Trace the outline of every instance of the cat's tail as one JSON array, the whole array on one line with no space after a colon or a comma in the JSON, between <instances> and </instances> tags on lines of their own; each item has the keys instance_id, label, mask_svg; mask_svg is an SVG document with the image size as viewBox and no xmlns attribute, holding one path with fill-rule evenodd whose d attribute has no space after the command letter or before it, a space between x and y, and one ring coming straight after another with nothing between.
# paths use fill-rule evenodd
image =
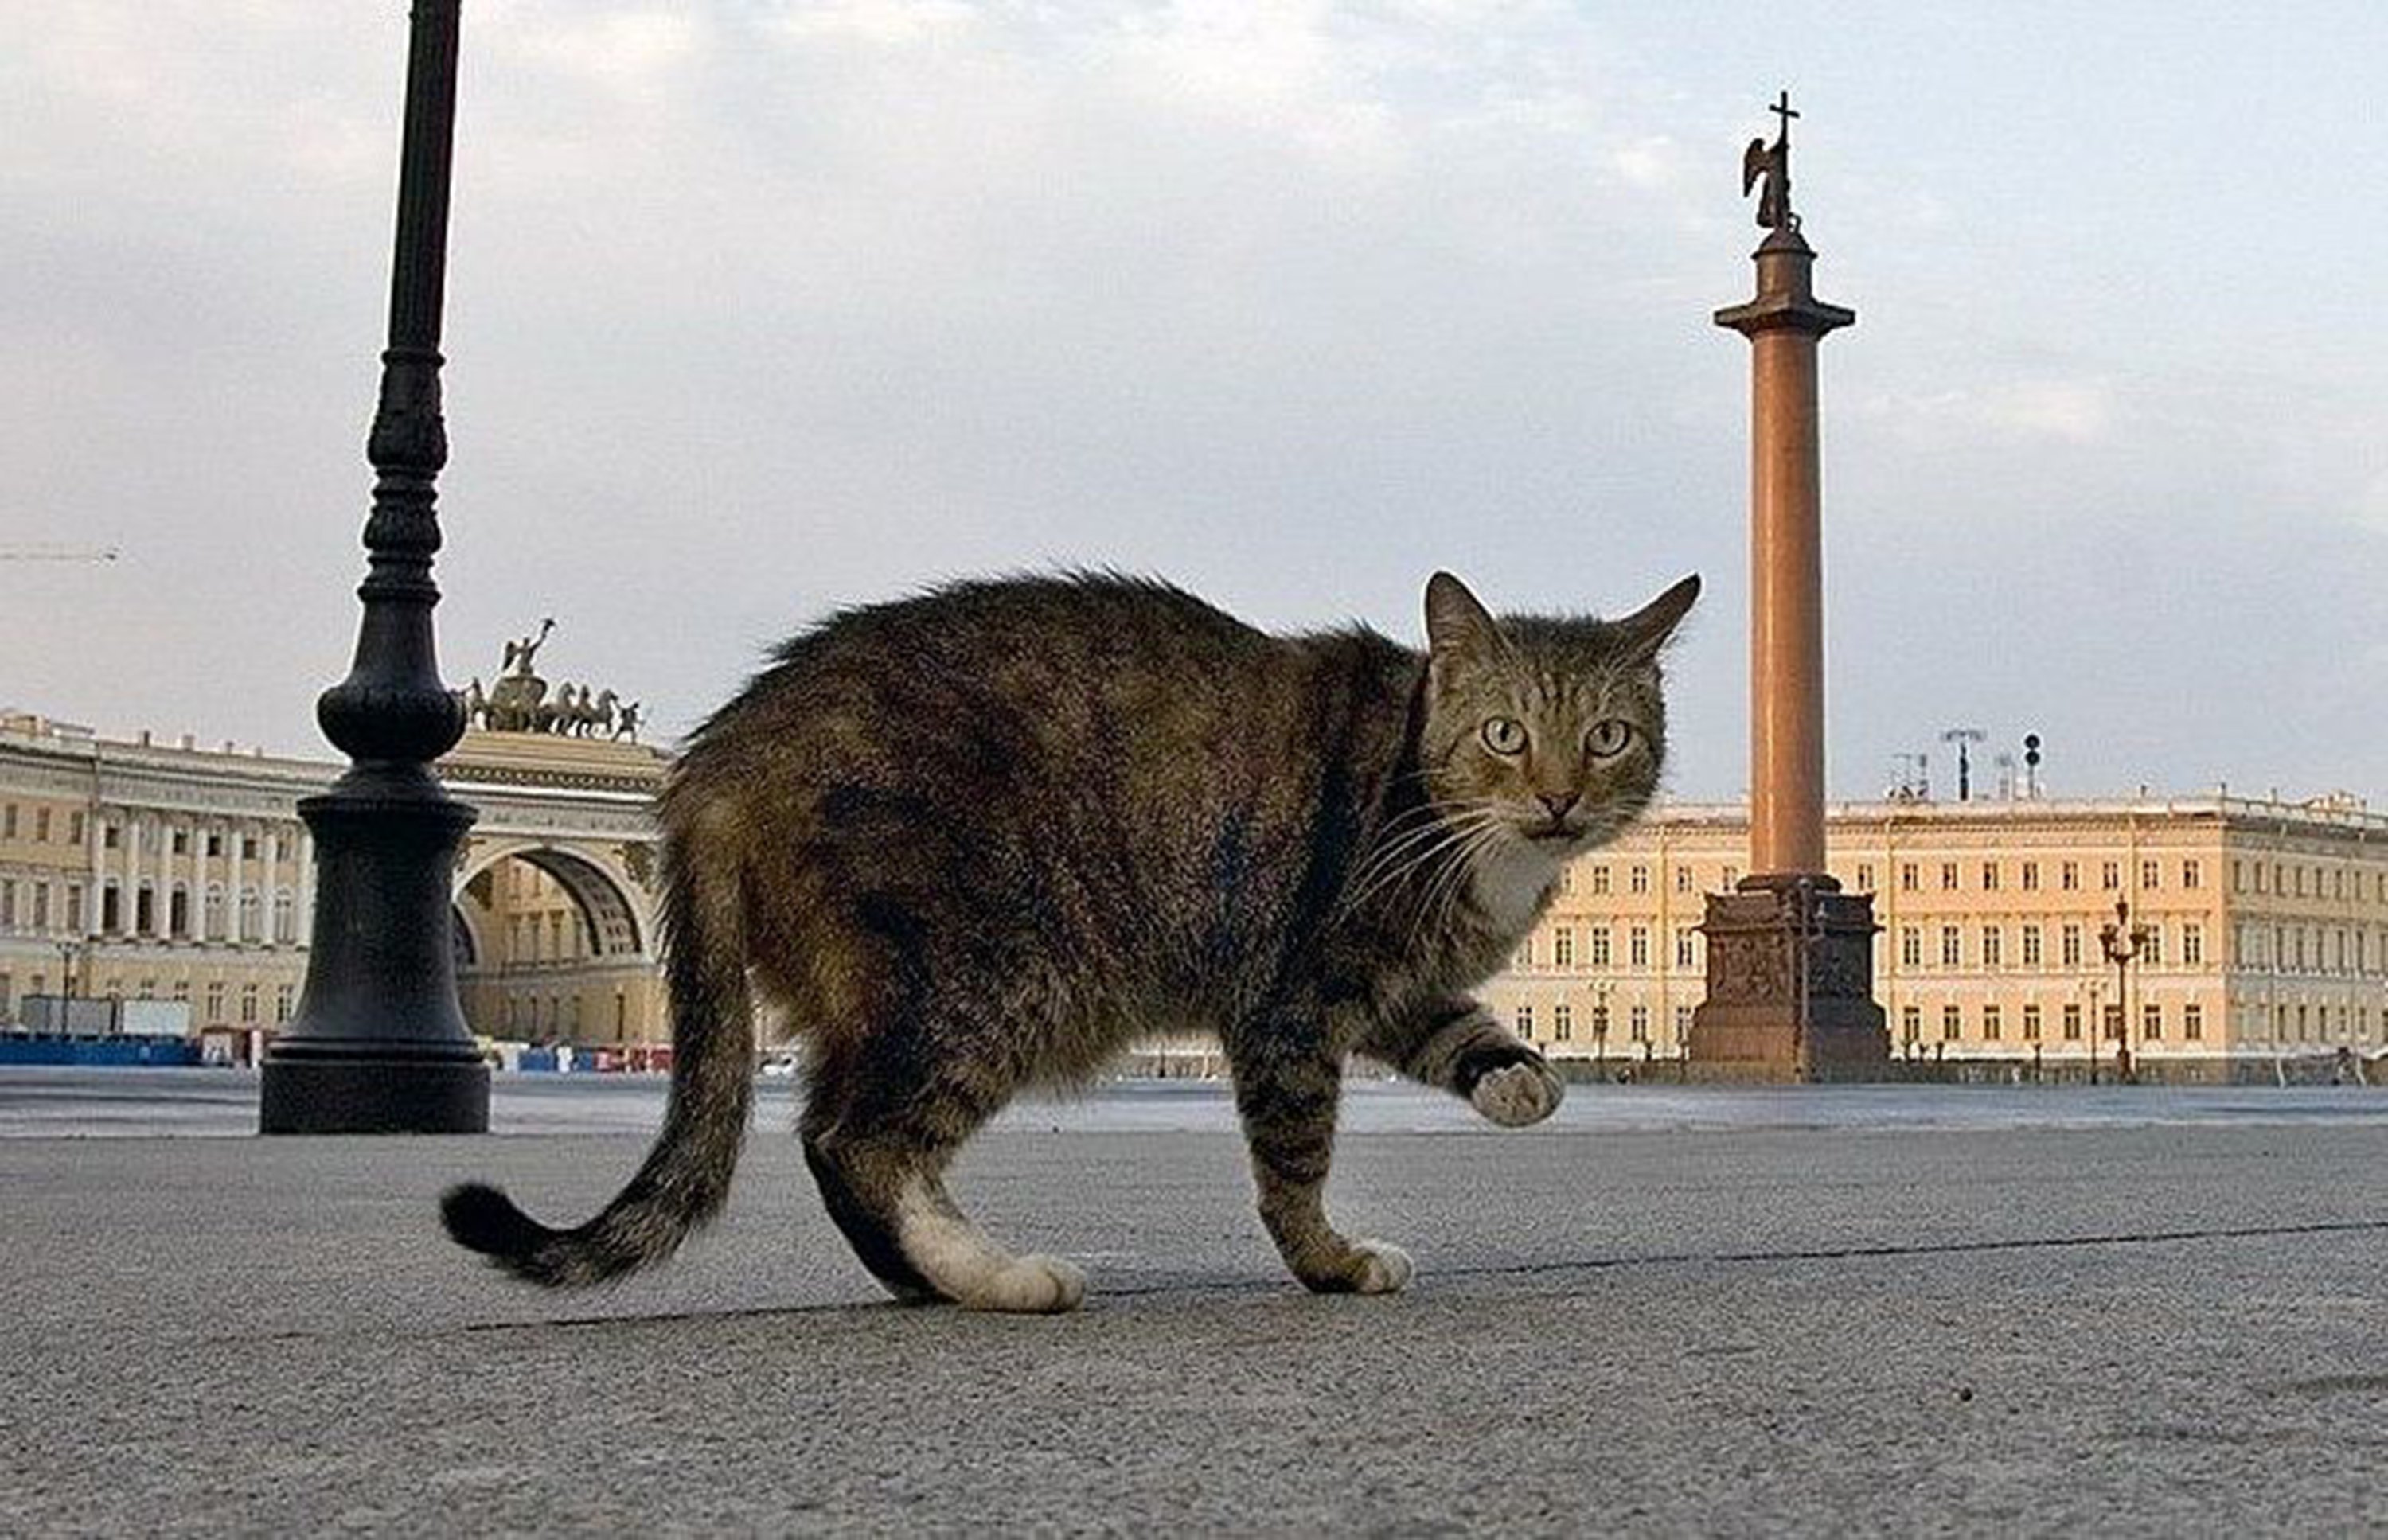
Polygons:
<instances>
[{"instance_id":1,"label":"cat's tail","mask_svg":"<svg viewBox=\"0 0 2388 1540\"><path fill-rule=\"evenodd\" d=\"M551 1287L585 1285L613 1280L669 1256L692 1231L715 1216L726 1199L753 1100L754 1033L744 958L743 906L735 861L711 866L677 840L666 840L664 924L674 1039L670 1090L662 1130L639 1172L601 1214L577 1228L558 1230L538 1223L495 1187L474 1182L451 1188L443 1197L440 1212L450 1237L518 1276Z\"/></svg>"}]
</instances>

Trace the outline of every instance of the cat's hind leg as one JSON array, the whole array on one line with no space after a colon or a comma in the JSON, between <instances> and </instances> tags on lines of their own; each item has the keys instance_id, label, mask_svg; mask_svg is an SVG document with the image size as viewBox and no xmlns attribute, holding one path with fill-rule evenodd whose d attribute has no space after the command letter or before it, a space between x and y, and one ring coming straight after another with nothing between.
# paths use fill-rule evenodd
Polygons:
<instances>
[{"instance_id":1,"label":"cat's hind leg","mask_svg":"<svg viewBox=\"0 0 2388 1540\"><path fill-rule=\"evenodd\" d=\"M866 1267L898 1298L919 1302L943 1299L979 1310L1050 1313L1075 1309L1085 1295L1085 1277L1073 1265L1053 1256L1013 1255L984 1233L960 1209L945 1188L943 1173L961 1142L998 1108L1010 1091L988 1075L906 1075L892 1084L887 1054L858 1065L832 1053L816 1062L802 1129L803 1148L831 1216Z\"/></svg>"},{"instance_id":2,"label":"cat's hind leg","mask_svg":"<svg viewBox=\"0 0 2388 1540\"><path fill-rule=\"evenodd\" d=\"M1313 1032L1266 1027L1231 1035L1227 1047L1237 1103L1251 1152L1262 1219L1290 1271L1315 1293L1394 1293L1406 1285L1414 1269L1406 1253L1384 1242L1347 1238L1333 1228L1326 1214L1322 1193L1329 1170L1341 1079L1341 1064Z\"/></svg>"}]
</instances>

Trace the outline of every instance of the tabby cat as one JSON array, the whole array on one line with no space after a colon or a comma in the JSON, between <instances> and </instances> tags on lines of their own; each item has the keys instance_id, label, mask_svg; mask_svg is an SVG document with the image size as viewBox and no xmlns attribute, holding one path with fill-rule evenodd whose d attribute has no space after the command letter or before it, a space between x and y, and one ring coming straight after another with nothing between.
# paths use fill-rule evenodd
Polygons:
<instances>
[{"instance_id":1,"label":"tabby cat","mask_svg":"<svg viewBox=\"0 0 2388 1540\"><path fill-rule=\"evenodd\" d=\"M1257 631L1170 586L1105 574L977 582L841 614L782 646L767 670L693 734L659 799L665 919L676 1048L665 1126L639 1172L601 1214L575 1230L547 1229L487 1185L451 1190L442 1211L454 1240L542 1284L591 1284L663 1258L723 1204L750 1113L757 995L781 1008L808 1047L801 1144L829 1212L867 1268L898 1297L1012 1311L1066 1311L1081 1303L1085 1279L1069 1262L1007 1252L963 1216L942 1180L961 1143L1023 1088L1083 1085L1141 1033L1202 1029L1224 1045L1267 1229L1291 1272L1314 1291L1394 1292L1413 1270L1404 1251L1335 1230L1322 1206L1345 1058L1356 1052L1464 1098L1494 1123L1531 1125L1560 1102L1561 1079L1467 993L1503 966L1547 904L1564 862L1617 836L1653 798L1665 749L1659 652L1699 591L1690 576L1623 620L1490 615L1457 578L1438 573L1426 587L1424 655L1363 627L1281 638Z\"/></svg>"}]
</instances>

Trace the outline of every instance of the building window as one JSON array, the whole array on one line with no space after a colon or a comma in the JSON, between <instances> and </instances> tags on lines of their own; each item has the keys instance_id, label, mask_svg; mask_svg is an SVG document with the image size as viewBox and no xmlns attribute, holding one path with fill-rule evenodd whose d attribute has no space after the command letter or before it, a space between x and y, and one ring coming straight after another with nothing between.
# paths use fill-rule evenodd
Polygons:
<instances>
[{"instance_id":1,"label":"building window","mask_svg":"<svg viewBox=\"0 0 2388 1540\"><path fill-rule=\"evenodd\" d=\"M2155 1003L2146 1003L2142 1010L2142 1036L2145 1041L2160 1041L2163 1036L2163 1019L2161 1004Z\"/></svg>"},{"instance_id":2,"label":"building window","mask_svg":"<svg viewBox=\"0 0 2388 1540\"><path fill-rule=\"evenodd\" d=\"M2191 966L2200 966L2204 963L2203 926L2196 922L2185 922L2181 937L2181 964Z\"/></svg>"},{"instance_id":3,"label":"building window","mask_svg":"<svg viewBox=\"0 0 2388 1540\"><path fill-rule=\"evenodd\" d=\"M240 838L239 853L240 859L245 861L256 859L258 854L258 840L254 835L245 835Z\"/></svg>"},{"instance_id":4,"label":"building window","mask_svg":"<svg viewBox=\"0 0 2388 1540\"><path fill-rule=\"evenodd\" d=\"M1650 961L1649 932L1647 926L1636 925L1629 928L1629 966L1637 969L1647 968Z\"/></svg>"},{"instance_id":5,"label":"building window","mask_svg":"<svg viewBox=\"0 0 2388 1540\"><path fill-rule=\"evenodd\" d=\"M2201 864L2194 860L2185 860L2181 866L2181 887L2186 890L2198 890L2202 884L2202 872Z\"/></svg>"},{"instance_id":6,"label":"building window","mask_svg":"<svg viewBox=\"0 0 2388 1540\"><path fill-rule=\"evenodd\" d=\"M2079 924L2066 923L2062 927L2060 934L2060 966L2068 968L2079 967L2082 962L2083 929Z\"/></svg>"},{"instance_id":7,"label":"building window","mask_svg":"<svg viewBox=\"0 0 2388 1540\"><path fill-rule=\"evenodd\" d=\"M38 807L35 812L35 841L44 843L49 841L51 834L51 810L46 807ZM114 842L110 839L111 849Z\"/></svg>"},{"instance_id":8,"label":"building window","mask_svg":"<svg viewBox=\"0 0 2388 1540\"><path fill-rule=\"evenodd\" d=\"M2111 891L2119 890L2121 885L2120 873L2120 863L2113 861L2105 861L2101 864L2102 890Z\"/></svg>"},{"instance_id":9,"label":"building window","mask_svg":"<svg viewBox=\"0 0 2388 1540\"><path fill-rule=\"evenodd\" d=\"M1984 890L1997 890L2000 886L2000 870L1997 862L1985 862L1982 866L1981 877L1981 884Z\"/></svg>"},{"instance_id":10,"label":"building window","mask_svg":"<svg viewBox=\"0 0 2388 1540\"><path fill-rule=\"evenodd\" d=\"M1902 1007L1900 1015L1902 1042L1914 1043L1920 1040L1922 1015L1920 1006L1909 1004Z\"/></svg>"},{"instance_id":11,"label":"building window","mask_svg":"<svg viewBox=\"0 0 2388 1540\"><path fill-rule=\"evenodd\" d=\"M1962 953L1961 931L1957 926L1945 925L1940 928L1939 940L1939 959L1942 967L1954 968L1962 966Z\"/></svg>"},{"instance_id":12,"label":"building window","mask_svg":"<svg viewBox=\"0 0 2388 1540\"><path fill-rule=\"evenodd\" d=\"M1692 867L1687 865L1680 865L1674 868L1674 890L1679 893L1688 894L1695 890L1695 876Z\"/></svg>"},{"instance_id":13,"label":"building window","mask_svg":"<svg viewBox=\"0 0 2388 1540\"><path fill-rule=\"evenodd\" d=\"M2068 891L2078 890L2080 886L2078 862L2067 860L2060 863L2060 890Z\"/></svg>"},{"instance_id":14,"label":"building window","mask_svg":"<svg viewBox=\"0 0 2388 1540\"><path fill-rule=\"evenodd\" d=\"M257 985L249 984L243 987L240 1004L240 1021L245 1025L254 1025L258 1020L259 992Z\"/></svg>"},{"instance_id":15,"label":"building window","mask_svg":"<svg viewBox=\"0 0 2388 1540\"><path fill-rule=\"evenodd\" d=\"M274 938L279 943L293 943L296 939L295 898L290 892L277 893L274 903Z\"/></svg>"},{"instance_id":16,"label":"building window","mask_svg":"<svg viewBox=\"0 0 2388 1540\"><path fill-rule=\"evenodd\" d=\"M1571 894L1575 888L1575 868L1571 865L1562 867L1559 881L1560 891L1564 894ZM622 1036L621 1023L617 1020L616 1036L617 1040ZM617 996L617 1006L621 1001Z\"/></svg>"},{"instance_id":17,"label":"building window","mask_svg":"<svg viewBox=\"0 0 2388 1540\"><path fill-rule=\"evenodd\" d=\"M104 884L101 893L99 928L105 932L113 933L119 930L121 908L120 886L111 880Z\"/></svg>"},{"instance_id":18,"label":"building window","mask_svg":"<svg viewBox=\"0 0 2388 1540\"><path fill-rule=\"evenodd\" d=\"M2153 923L2147 927L2142 941L2141 962L2146 966L2162 966L2164 959L2164 941L2163 929L2160 923Z\"/></svg>"},{"instance_id":19,"label":"building window","mask_svg":"<svg viewBox=\"0 0 2388 1540\"><path fill-rule=\"evenodd\" d=\"M1940 865L1940 888L1944 890L1957 890L1960 886L1958 863L1947 862Z\"/></svg>"},{"instance_id":20,"label":"building window","mask_svg":"<svg viewBox=\"0 0 2388 1540\"><path fill-rule=\"evenodd\" d=\"M14 803L8 803L0 808L0 839L14 840L19 837L19 806Z\"/></svg>"},{"instance_id":21,"label":"building window","mask_svg":"<svg viewBox=\"0 0 2388 1540\"><path fill-rule=\"evenodd\" d=\"M1610 868L1605 864L1597 864L1591 868L1591 891L1596 895L1604 895L1610 892Z\"/></svg>"},{"instance_id":22,"label":"building window","mask_svg":"<svg viewBox=\"0 0 2388 1540\"><path fill-rule=\"evenodd\" d=\"M2124 1009L2120 1003L2105 1005L2103 1012L2103 1037L2111 1041L2119 1040L2124 1020Z\"/></svg>"},{"instance_id":23,"label":"building window","mask_svg":"<svg viewBox=\"0 0 2388 1540\"><path fill-rule=\"evenodd\" d=\"M1870 863L1860 863L1856 868L1856 886L1859 890L1870 892L1874 890L1874 866Z\"/></svg>"},{"instance_id":24,"label":"building window","mask_svg":"<svg viewBox=\"0 0 2388 1540\"><path fill-rule=\"evenodd\" d=\"M1981 938L1981 964L1984 968L1994 969L2003 966L2002 928L1993 925L1984 928Z\"/></svg>"},{"instance_id":25,"label":"building window","mask_svg":"<svg viewBox=\"0 0 2388 1540\"><path fill-rule=\"evenodd\" d=\"M1629 1009L1629 1027L1632 1041L1645 1043L1649 1041L1649 1010L1646 1004L1637 1003Z\"/></svg>"},{"instance_id":26,"label":"building window","mask_svg":"<svg viewBox=\"0 0 2388 1540\"><path fill-rule=\"evenodd\" d=\"M1554 966L1559 968L1569 968L1574 966L1574 931L1571 926L1561 926L1556 929L1552 939L1552 959Z\"/></svg>"},{"instance_id":27,"label":"building window","mask_svg":"<svg viewBox=\"0 0 2388 1540\"><path fill-rule=\"evenodd\" d=\"M1737 890L1741 875L1737 866L1727 865L1721 869L1720 890L1730 891Z\"/></svg>"},{"instance_id":28,"label":"building window","mask_svg":"<svg viewBox=\"0 0 2388 1540\"><path fill-rule=\"evenodd\" d=\"M1675 934L1675 966L1678 970L1691 970L1695 966L1695 932L1689 928L1678 928Z\"/></svg>"},{"instance_id":29,"label":"building window","mask_svg":"<svg viewBox=\"0 0 2388 1540\"><path fill-rule=\"evenodd\" d=\"M1922 939L1920 927L1902 926L1900 937L1900 958L1902 966L1911 968L1919 968L1922 965Z\"/></svg>"},{"instance_id":30,"label":"building window","mask_svg":"<svg viewBox=\"0 0 2388 1540\"><path fill-rule=\"evenodd\" d=\"M2039 864L2035 861L2024 861L2021 865L2021 875L2020 885L2026 890L2037 891L2039 888Z\"/></svg>"},{"instance_id":31,"label":"building window","mask_svg":"<svg viewBox=\"0 0 2388 1540\"><path fill-rule=\"evenodd\" d=\"M224 985L220 981L211 981L207 984L205 991L203 1019L210 1023L222 1023L224 1018Z\"/></svg>"},{"instance_id":32,"label":"building window","mask_svg":"<svg viewBox=\"0 0 2388 1540\"><path fill-rule=\"evenodd\" d=\"M1594 969L1607 969L1612 965L1611 928L1605 925L1592 927L1588 933L1588 963Z\"/></svg>"},{"instance_id":33,"label":"building window","mask_svg":"<svg viewBox=\"0 0 2388 1540\"><path fill-rule=\"evenodd\" d=\"M2037 1004L2026 1004L2022 1007L2021 1017L2022 1035L2026 1041L2037 1042L2042 1037L2042 1007Z\"/></svg>"},{"instance_id":34,"label":"building window","mask_svg":"<svg viewBox=\"0 0 2388 1540\"><path fill-rule=\"evenodd\" d=\"M2189 1041L2201 1041L2203 1036L2203 1009L2201 1004L2191 1003L2184 1005L2182 1016L2184 1038Z\"/></svg>"},{"instance_id":35,"label":"building window","mask_svg":"<svg viewBox=\"0 0 2388 1540\"><path fill-rule=\"evenodd\" d=\"M2231 862L2231 890L2233 893L2241 893L2245 891L2244 865L2242 860L2235 858Z\"/></svg>"},{"instance_id":36,"label":"building window","mask_svg":"<svg viewBox=\"0 0 2388 1540\"><path fill-rule=\"evenodd\" d=\"M2082 1009L2079 1004L2063 1004L2061 1012L2062 1034L2064 1041L2073 1041L2080 1040L2082 1029Z\"/></svg>"},{"instance_id":37,"label":"building window","mask_svg":"<svg viewBox=\"0 0 2388 1540\"><path fill-rule=\"evenodd\" d=\"M187 829L176 828L170 833L169 841L171 852L176 855L184 855L188 853L189 837Z\"/></svg>"},{"instance_id":38,"label":"building window","mask_svg":"<svg viewBox=\"0 0 2388 1540\"><path fill-rule=\"evenodd\" d=\"M1958 1041L1961 1036L1962 1023L1962 1014L1960 1006L1952 1003L1944 1005L1942 1012L1942 1041Z\"/></svg>"},{"instance_id":39,"label":"building window","mask_svg":"<svg viewBox=\"0 0 2388 1540\"><path fill-rule=\"evenodd\" d=\"M1913 863L1901 863L1899 870L1899 889L1904 891L1915 891L1918 887L1918 868Z\"/></svg>"},{"instance_id":40,"label":"building window","mask_svg":"<svg viewBox=\"0 0 2388 1540\"><path fill-rule=\"evenodd\" d=\"M1531 1041L1533 1037L1533 1013L1531 1004L1520 1004L1516 1008L1514 1016L1515 1033L1521 1041Z\"/></svg>"},{"instance_id":41,"label":"building window","mask_svg":"<svg viewBox=\"0 0 2388 1540\"><path fill-rule=\"evenodd\" d=\"M1646 894L1649 890L1649 869L1645 865L1634 864L1629 869L1629 890L1634 894Z\"/></svg>"},{"instance_id":42,"label":"building window","mask_svg":"<svg viewBox=\"0 0 2388 1540\"><path fill-rule=\"evenodd\" d=\"M1674 1029L1676 1043L1686 1046L1692 1027L1694 1012L1691 1006L1678 1004L1674 1010Z\"/></svg>"},{"instance_id":43,"label":"building window","mask_svg":"<svg viewBox=\"0 0 2388 1540\"><path fill-rule=\"evenodd\" d=\"M1570 1004L1562 1000L1554 1005L1552 1016L1554 1041L1567 1041L1571 1040L1572 1015Z\"/></svg>"},{"instance_id":44,"label":"building window","mask_svg":"<svg viewBox=\"0 0 2388 1540\"><path fill-rule=\"evenodd\" d=\"M210 858L220 857L222 852L222 842L223 837L221 831L211 831L206 833L204 839L204 856Z\"/></svg>"},{"instance_id":45,"label":"building window","mask_svg":"<svg viewBox=\"0 0 2388 1540\"><path fill-rule=\"evenodd\" d=\"M69 844L79 846L85 844L86 821L84 814L80 811L70 814L69 827Z\"/></svg>"},{"instance_id":46,"label":"building window","mask_svg":"<svg viewBox=\"0 0 2388 1540\"><path fill-rule=\"evenodd\" d=\"M2161 877L2161 862L2153 859L2143 859L2140 864L2140 886L2143 890L2159 889Z\"/></svg>"},{"instance_id":47,"label":"building window","mask_svg":"<svg viewBox=\"0 0 2388 1540\"><path fill-rule=\"evenodd\" d=\"M2002 1034L2002 1008L2000 1004L1993 1003L1984 1004L1982 1016L1983 1037L1986 1041L2001 1041Z\"/></svg>"},{"instance_id":48,"label":"building window","mask_svg":"<svg viewBox=\"0 0 2388 1540\"><path fill-rule=\"evenodd\" d=\"M1534 966L1533 937L1530 934L1522 939L1513 960L1513 968L1518 971L1530 971Z\"/></svg>"},{"instance_id":49,"label":"building window","mask_svg":"<svg viewBox=\"0 0 2388 1540\"><path fill-rule=\"evenodd\" d=\"M2039 924L2025 924L2021 929L2021 965L2028 969L2042 966L2042 931Z\"/></svg>"}]
</instances>

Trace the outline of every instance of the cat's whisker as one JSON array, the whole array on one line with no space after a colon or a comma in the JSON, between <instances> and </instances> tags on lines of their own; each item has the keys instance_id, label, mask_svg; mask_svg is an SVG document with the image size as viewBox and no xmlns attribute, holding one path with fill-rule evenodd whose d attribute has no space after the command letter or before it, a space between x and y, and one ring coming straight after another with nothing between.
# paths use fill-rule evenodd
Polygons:
<instances>
[{"instance_id":1,"label":"cat's whisker","mask_svg":"<svg viewBox=\"0 0 2388 1540\"><path fill-rule=\"evenodd\" d=\"M1437 859L1446 849L1468 836L1480 822L1493 815L1488 812L1473 811L1438 818L1430 827L1410 831L1378 852L1354 874L1340 906L1346 913L1357 909L1365 900Z\"/></svg>"}]
</instances>

